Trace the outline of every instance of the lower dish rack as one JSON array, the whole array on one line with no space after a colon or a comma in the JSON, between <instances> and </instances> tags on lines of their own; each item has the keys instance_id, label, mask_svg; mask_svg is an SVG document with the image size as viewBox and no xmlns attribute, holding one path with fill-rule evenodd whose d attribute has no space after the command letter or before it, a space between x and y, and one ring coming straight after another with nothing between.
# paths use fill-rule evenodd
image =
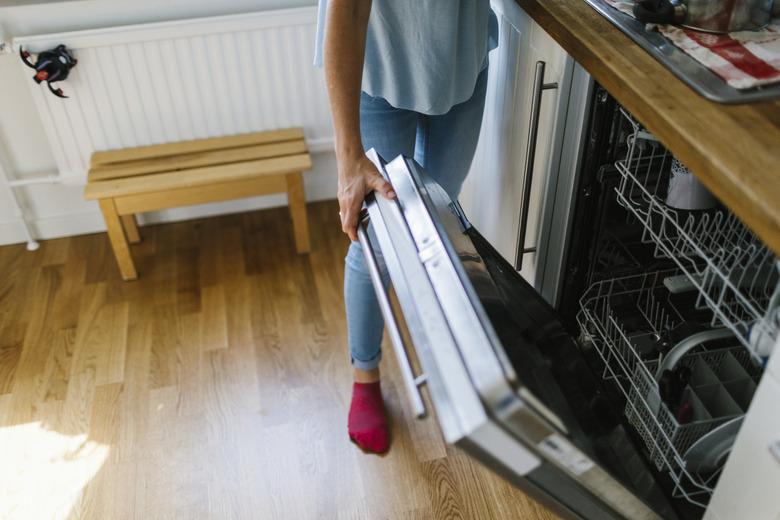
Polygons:
<instances>
[{"instance_id":1,"label":"lower dish rack","mask_svg":"<svg viewBox=\"0 0 780 520\"><path fill-rule=\"evenodd\" d=\"M773 253L734 215L715 201L709 209L677 209L668 204L671 192L669 187L674 169L685 169L653 135L645 130L630 114L623 110L624 117L629 121L632 131L628 138L628 151L625 159L617 162L616 166L622 178L616 190L618 202L641 223L643 230L642 241L654 245L655 255L673 260L682 272L686 285L698 292L697 308L708 308L712 313L712 326L725 326L732 330L741 343L748 348L757 360L766 360L774 347L780 327L780 263Z\"/></svg>"},{"instance_id":2,"label":"lower dish rack","mask_svg":"<svg viewBox=\"0 0 780 520\"><path fill-rule=\"evenodd\" d=\"M700 324L706 319L702 313L691 311L685 298L677 299L666 288L664 282L680 272L668 270L600 281L591 286L581 299L581 309L577 318L585 340L593 346L604 365L603 378L614 382L626 398L625 415L644 443L649 458L658 470L667 472L674 483L674 495L704 507L713 491L720 469L704 468L692 457L696 443L715 430L744 416L762 370L756 366L747 350L730 334L682 356L674 365L675 370L690 374L680 393L679 405L670 406L659 376L659 355L669 345L666 339L671 331L692 327L691 316Z\"/></svg>"}]
</instances>

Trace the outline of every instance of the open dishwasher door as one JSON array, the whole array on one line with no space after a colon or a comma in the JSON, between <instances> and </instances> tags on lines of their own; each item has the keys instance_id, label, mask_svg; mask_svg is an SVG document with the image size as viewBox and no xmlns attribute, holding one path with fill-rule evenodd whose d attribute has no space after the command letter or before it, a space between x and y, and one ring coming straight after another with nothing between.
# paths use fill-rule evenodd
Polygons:
<instances>
[{"instance_id":1,"label":"open dishwasher door","mask_svg":"<svg viewBox=\"0 0 780 520\"><path fill-rule=\"evenodd\" d=\"M457 203L414 161L401 156L387 164L372 150L368 156L393 185L397 200L369 197L367 203L369 227L361 224L359 234L412 407L419 418L427 413L419 388L426 386L445 440L463 449L562 516L576 518L676 518L671 507L599 391L598 381L582 361L577 344L564 328L554 310L471 226ZM413 346L405 346L399 323L390 303L377 259L380 250ZM415 375L408 357L413 347L423 374Z\"/></svg>"}]
</instances>

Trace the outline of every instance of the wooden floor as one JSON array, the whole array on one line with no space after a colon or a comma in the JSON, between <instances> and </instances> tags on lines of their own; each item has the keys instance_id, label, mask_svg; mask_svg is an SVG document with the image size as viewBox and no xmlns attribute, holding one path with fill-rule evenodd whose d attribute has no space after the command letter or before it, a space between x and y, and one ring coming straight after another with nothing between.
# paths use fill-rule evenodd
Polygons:
<instances>
[{"instance_id":1,"label":"wooden floor","mask_svg":"<svg viewBox=\"0 0 780 520\"><path fill-rule=\"evenodd\" d=\"M346 347L342 297L343 256L348 243L339 230L336 204L331 202L310 205L313 251L310 256L296 256L287 211L282 209L143 228L144 241L133 248L141 278L136 282L122 283L104 234L45 241L36 253L19 246L0 247L0 518L74 518L430 519L518 519L551 518L549 513L457 450L443 445L433 420L415 421L408 413L392 354L385 357L383 386L393 424L393 447L386 457L364 455L348 441L345 424L351 383Z\"/></svg>"}]
</instances>

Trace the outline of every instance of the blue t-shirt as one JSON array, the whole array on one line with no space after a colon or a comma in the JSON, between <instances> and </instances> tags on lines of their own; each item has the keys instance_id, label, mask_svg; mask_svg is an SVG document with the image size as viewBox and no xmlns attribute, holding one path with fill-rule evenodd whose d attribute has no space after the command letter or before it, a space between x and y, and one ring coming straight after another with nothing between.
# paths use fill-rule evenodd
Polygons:
<instances>
[{"instance_id":1,"label":"blue t-shirt","mask_svg":"<svg viewBox=\"0 0 780 520\"><path fill-rule=\"evenodd\" d=\"M369 95L383 98L395 107L432 115L446 114L453 106L470 99L479 73L487 66L488 52L496 46L498 28L496 19L491 10L489 0L373 0L367 33L362 88ZM315 54L315 66L322 65L327 0L319 0L319 13Z\"/></svg>"}]
</instances>

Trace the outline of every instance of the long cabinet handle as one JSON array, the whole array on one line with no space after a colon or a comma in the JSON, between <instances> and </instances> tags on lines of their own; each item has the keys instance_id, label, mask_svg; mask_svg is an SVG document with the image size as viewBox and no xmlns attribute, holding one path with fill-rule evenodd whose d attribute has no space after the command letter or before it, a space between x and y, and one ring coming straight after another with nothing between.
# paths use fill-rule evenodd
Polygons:
<instances>
[{"instance_id":1,"label":"long cabinet handle","mask_svg":"<svg viewBox=\"0 0 780 520\"><path fill-rule=\"evenodd\" d=\"M363 250L367 266L388 331L396 356L407 395L415 417L419 419L424 417L428 414L419 389L427 380L424 374L415 378L403 338L381 275L373 248L370 242L367 232L362 223L358 224L358 238Z\"/></svg>"},{"instance_id":2,"label":"long cabinet handle","mask_svg":"<svg viewBox=\"0 0 780 520\"><path fill-rule=\"evenodd\" d=\"M527 143L524 175L523 196L517 242L517 249L515 263L515 269L518 271L522 270L523 257L525 253L536 252L536 247L525 248L531 194L537 141L538 135L542 95L544 91L558 88L558 82L544 83L546 63L542 61L537 61L535 71L533 93L531 109L529 134Z\"/></svg>"}]
</instances>

